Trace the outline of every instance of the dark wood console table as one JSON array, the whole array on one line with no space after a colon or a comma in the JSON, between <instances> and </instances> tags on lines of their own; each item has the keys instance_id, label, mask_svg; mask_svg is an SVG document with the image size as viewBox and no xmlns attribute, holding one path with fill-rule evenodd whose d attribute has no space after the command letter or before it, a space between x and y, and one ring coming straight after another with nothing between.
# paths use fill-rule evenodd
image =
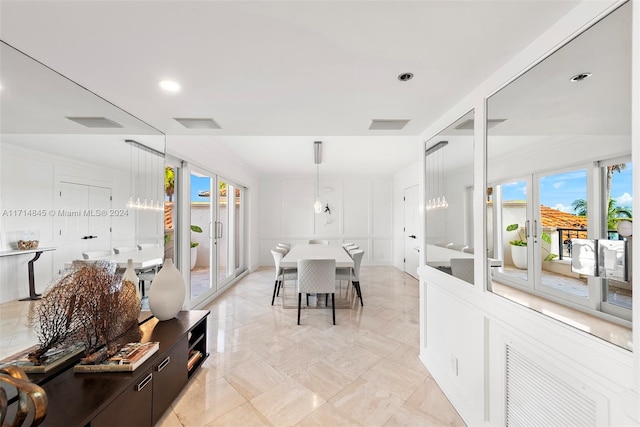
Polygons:
<instances>
[{"instance_id":1,"label":"dark wood console table","mask_svg":"<svg viewBox=\"0 0 640 427\"><path fill-rule=\"evenodd\" d=\"M160 322L154 316L140 325L143 335L142 342L158 341L160 345L159 351L132 373L74 373L72 368L67 369L56 376L47 378L39 375L30 375L32 381L40 384L46 392L48 400L48 411L42 426L136 426L154 426L208 355L207 350L207 317L210 311L181 311L176 318ZM202 356L188 368L189 354L193 351L200 351Z\"/></svg>"}]
</instances>

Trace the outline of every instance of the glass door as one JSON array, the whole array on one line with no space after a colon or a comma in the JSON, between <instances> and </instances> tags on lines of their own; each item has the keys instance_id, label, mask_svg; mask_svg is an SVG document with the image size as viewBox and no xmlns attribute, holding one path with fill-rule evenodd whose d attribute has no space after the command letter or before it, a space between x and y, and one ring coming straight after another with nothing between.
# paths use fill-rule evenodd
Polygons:
<instances>
[{"instance_id":1,"label":"glass door","mask_svg":"<svg viewBox=\"0 0 640 427\"><path fill-rule=\"evenodd\" d=\"M588 178L587 169L573 169L565 171L535 175L536 211L533 232L536 260L536 288L540 291L559 298L583 305L595 305L589 303L591 291L588 278L571 272L571 240L575 238L587 238L589 225L587 220Z\"/></svg>"},{"instance_id":2,"label":"glass door","mask_svg":"<svg viewBox=\"0 0 640 427\"><path fill-rule=\"evenodd\" d=\"M531 178L527 177L508 182L501 183L492 187L492 198L495 211L496 241L493 248L494 252L493 257L502 261L502 265L495 274L497 278L512 284L533 289L533 256L529 246L532 242L531 235L532 218L531 195Z\"/></svg>"},{"instance_id":3,"label":"glass door","mask_svg":"<svg viewBox=\"0 0 640 427\"><path fill-rule=\"evenodd\" d=\"M215 245L213 237L213 228L215 199L217 192L213 192L216 182L216 177L200 171L192 170L190 176L190 252L189 257L191 261L190 288L190 301L201 301L216 290L215 277L211 272L216 270L212 255L215 251Z\"/></svg>"},{"instance_id":4,"label":"glass door","mask_svg":"<svg viewBox=\"0 0 640 427\"><path fill-rule=\"evenodd\" d=\"M244 270L243 249L243 230L244 214L243 197L244 189L238 185L225 178L218 176L218 192L217 211L214 236L217 253L217 274L218 290L222 289Z\"/></svg>"}]
</instances>

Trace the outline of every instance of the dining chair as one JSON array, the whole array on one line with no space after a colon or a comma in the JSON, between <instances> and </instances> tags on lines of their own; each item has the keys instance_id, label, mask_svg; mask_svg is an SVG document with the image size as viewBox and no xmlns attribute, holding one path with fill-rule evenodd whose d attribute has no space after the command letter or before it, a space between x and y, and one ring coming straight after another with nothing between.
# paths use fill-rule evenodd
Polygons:
<instances>
[{"instance_id":1,"label":"dining chair","mask_svg":"<svg viewBox=\"0 0 640 427\"><path fill-rule=\"evenodd\" d=\"M443 247L445 248L449 245L453 243L451 242L437 242L436 241L435 246Z\"/></svg>"},{"instance_id":2,"label":"dining chair","mask_svg":"<svg viewBox=\"0 0 640 427\"><path fill-rule=\"evenodd\" d=\"M471 284L474 284L474 258L453 258L450 260L451 266L451 271L453 276L461 279Z\"/></svg>"},{"instance_id":3,"label":"dining chair","mask_svg":"<svg viewBox=\"0 0 640 427\"><path fill-rule=\"evenodd\" d=\"M323 244L328 245L331 243L327 240L321 239L310 239L309 242L309 244Z\"/></svg>"},{"instance_id":4,"label":"dining chair","mask_svg":"<svg viewBox=\"0 0 640 427\"><path fill-rule=\"evenodd\" d=\"M447 245L448 250L449 249L461 251L462 251L469 246L465 244L450 243L452 244Z\"/></svg>"},{"instance_id":5,"label":"dining chair","mask_svg":"<svg viewBox=\"0 0 640 427\"><path fill-rule=\"evenodd\" d=\"M146 249L157 248L159 247L159 244L155 243L142 243L137 245L138 250L142 250Z\"/></svg>"},{"instance_id":6,"label":"dining chair","mask_svg":"<svg viewBox=\"0 0 640 427\"><path fill-rule=\"evenodd\" d=\"M462 249L462 252L474 254L474 248L472 247L468 247L467 245L467 247Z\"/></svg>"},{"instance_id":7,"label":"dining chair","mask_svg":"<svg viewBox=\"0 0 640 427\"><path fill-rule=\"evenodd\" d=\"M275 270L275 281L274 288L271 305L273 306L276 295L280 296L279 295L280 287L284 285L283 281L290 280L296 280L298 275L296 268L288 268L284 269L280 267L280 263L285 254L284 250L275 249L271 251L274 260Z\"/></svg>"},{"instance_id":8,"label":"dining chair","mask_svg":"<svg viewBox=\"0 0 640 427\"><path fill-rule=\"evenodd\" d=\"M356 251L360 250L359 246L355 245L351 246L350 246L347 251L350 256L352 257L352 253Z\"/></svg>"},{"instance_id":9,"label":"dining chair","mask_svg":"<svg viewBox=\"0 0 640 427\"><path fill-rule=\"evenodd\" d=\"M352 258L354 262L354 268L340 268L336 269L336 280L347 280L347 281L351 280L352 285L355 289L358 297L359 297L362 307L363 305L363 300L361 291L359 275L360 271L360 268L364 253L364 250L356 250L351 253Z\"/></svg>"},{"instance_id":10,"label":"dining chair","mask_svg":"<svg viewBox=\"0 0 640 427\"><path fill-rule=\"evenodd\" d=\"M291 245L283 243L278 243L276 248L283 249L288 253L290 251L291 247Z\"/></svg>"},{"instance_id":11,"label":"dining chair","mask_svg":"<svg viewBox=\"0 0 640 427\"><path fill-rule=\"evenodd\" d=\"M140 249L136 246L122 246L120 247L114 247L114 252L115 254L119 254L133 252L137 251Z\"/></svg>"},{"instance_id":12,"label":"dining chair","mask_svg":"<svg viewBox=\"0 0 640 427\"><path fill-rule=\"evenodd\" d=\"M82 256L84 260L89 260L96 259L112 255L114 253L110 250L96 250L94 251L90 251L84 252L83 251Z\"/></svg>"},{"instance_id":13,"label":"dining chair","mask_svg":"<svg viewBox=\"0 0 640 427\"><path fill-rule=\"evenodd\" d=\"M333 323L335 326L335 301L336 263L335 259L302 259L297 261L298 281L297 289L298 295L298 320L297 324L300 325L301 302L302 293L331 294Z\"/></svg>"}]
</instances>

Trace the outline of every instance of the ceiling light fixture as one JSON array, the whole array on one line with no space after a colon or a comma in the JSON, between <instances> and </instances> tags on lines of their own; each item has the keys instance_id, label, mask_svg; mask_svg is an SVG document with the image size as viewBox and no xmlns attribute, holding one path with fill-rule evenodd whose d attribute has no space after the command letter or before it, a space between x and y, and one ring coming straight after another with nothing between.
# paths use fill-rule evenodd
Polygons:
<instances>
[{"instance_id":1,"label":"ceiling light fixture","mask_svg":"<svg viewBox=\"0 0 640 427\"><path fill-rule=\"evenodd\" d=\"M584 72L586 73L581 73L573 76L570 80L572 82L580 82L590 77L591 77L592 74L588 72Z\"/></svg>"},{"instance_id":2,"label":"ceiling light fixture","mask_svg":"<svg viewBox=\"0 0 640 427\"><path fill-rule=\"evenodd\" d=\"M399 75L398 76L398 80L403 81L403 82L406 81L410 80L414 77L413 73L407 72Z\"/></svg>"},{"instance_id":3,"label":"ceiling light fixture","mask_svg":"<svg viewBox=\"0 0 640 427\"><path fill-rule=\"evenodd\" d=\"M316 196L315 201L313 207L316 214L322 213L323 205L319 198L319 165L322 161L322 141L314 141L314 161L316 165Z\"/></svg>"},{"instance_id":4,"label":"ceiling light fixture","mask_svg":"<svg viewBox=\"0 0 640 427\"><path fill-rule=\"evenodd\" d=\"M156 150L134 140L126 139L125 143L130 145L130 196L127 204L127 208L163 212L164 208L160 200L161 197L156 185L151 182L147 186L147 176L152 176L162 165L164 154ZM135 154L136 172L134 181L134 148ZM144 164L142 168L140 165L141 159ZM149 171L147 167L148 160L150 164ZM144 187L142 184L142 178L144 178ZM140 154L144 154L142 160ZM147 154L151 154L149 160Z\"/></svg>"},{"instance_id":5,"label":"ceiling light fixture","mask_svg":"<svg viewBox=\"0 0 640 427\"><path fill-rule=\"evenodd\" d=\"M443 151L437 152L442 148L448 145L448 141L440 141L427 149L425 154L427 158L428 189L429 197L426 208L427 211L438 209L444 209L448 208L448 203L444 194L445 190L444 175L444 156Z\"/></svg>"},{"instance_id":6,"label":"ceiling light fixture","mask_svg":"<svg viewBox=\"0 0 640 427\"><path fill-rule=\"evenodd\" d=\"M181 87L177 82L169 80L163 80L158 83L161 88L166 91L171 92L178 92L181 88Z\"/></svg>"}]
</instances>

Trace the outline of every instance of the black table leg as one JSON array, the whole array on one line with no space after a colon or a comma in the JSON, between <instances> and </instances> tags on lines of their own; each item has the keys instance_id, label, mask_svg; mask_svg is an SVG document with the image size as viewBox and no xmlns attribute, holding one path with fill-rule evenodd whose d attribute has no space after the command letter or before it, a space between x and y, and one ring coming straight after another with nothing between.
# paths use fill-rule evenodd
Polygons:
<instances>
[{"instance_id":1,"label":"black table leg","mask_svg":"<svg viewBox=\"0 0 640 427\"><path fill-rule=\"evenodd\" d=\"M29 261L28 264L29 288L29 297L21 299L19 300L22 301L37 300L41 298L41 294L37 294L35 289L35 285L34 272L33 263L41 257L42 251L36 252L34 258Z\"/></svg>"}]
</instances>

